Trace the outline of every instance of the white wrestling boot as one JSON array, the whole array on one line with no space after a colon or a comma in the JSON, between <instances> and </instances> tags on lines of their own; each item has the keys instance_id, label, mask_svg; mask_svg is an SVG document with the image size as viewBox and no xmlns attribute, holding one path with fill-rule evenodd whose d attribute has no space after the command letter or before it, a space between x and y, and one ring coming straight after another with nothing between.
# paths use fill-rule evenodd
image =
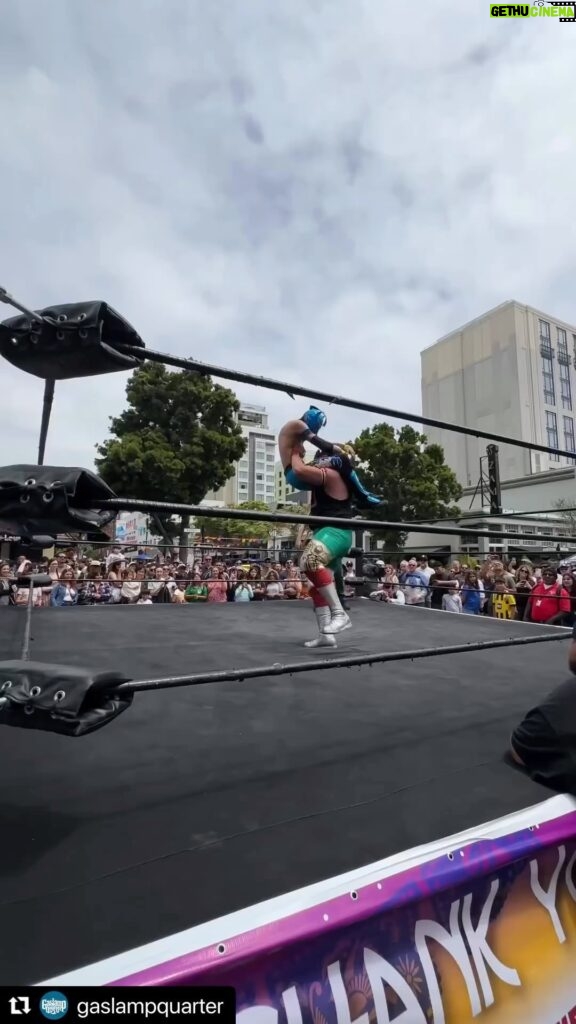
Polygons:
<instances>
[{"instance_id":1,"label":"white wrestling boot","mask_svg":"<svg viewBox=\"0 0 576 1024\"><path fill-rule=\"evenodd\" d=\"M335 584L332 583L321 588L318 588L318 592L323 596L328 603L331 617L327 625L323 627L323 631L324 635L331 636L352 627L352 623L349 617L342 607L336 589Z\"/></svg>"},{"instance_id":2,"label":"white wrestling boot","mask_svg":"<svg viewBox=\"0 0 576 1024\"><path fill-rule=\"evenodd\" d=\"M323 634L324 627L330 624L332 615L329 607L318 607L314 609L318 625L319 635L316 639L304 643L305 648L336 647L336 637Z\"/></svg>"}]
</instances>

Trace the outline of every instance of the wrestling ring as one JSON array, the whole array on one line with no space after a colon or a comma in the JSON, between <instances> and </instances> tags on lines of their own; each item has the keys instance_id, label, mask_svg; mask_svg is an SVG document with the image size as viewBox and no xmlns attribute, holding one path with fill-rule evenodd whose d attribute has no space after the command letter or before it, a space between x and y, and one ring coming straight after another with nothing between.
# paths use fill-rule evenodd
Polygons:
<instances>
[{"instance_id":1,"label":"wrestling ring","mask_svg":"<svg viewBox=\"0 0 576 1024\"><path fill-rule=\"evenodd\" d=\"M11 937L0 961L1 984L162 986L231 983L243 1024L338 1024L347 1019L464 1024L489 1012L501 1024L519 1021L529 977L537 1024L553 1024L576 1003L575 976L565 969L559 953L576 952L576 804L572 796L553 793L505 761L509 735L523 714L566 672L568 629L450 615L450 643L445 643L446 614L423 609L359 607L344 651L295 659L293 651L310 625L306 605L215 606L82 609L68 637L69 616L35 609L0 616L0 734L0 817L10 841L0 855L0 934ZM91 471L43 465L55 380L134 369L147 359L199 373L504 443L573 458L571 453L148 350L136 330L104 302L78 303L32 312L0 289L0 298L22 313L0 325L0 353L20 369L46 381L38 463L0 468L0 530L26 537L98 531L125 510L386 531L460 535L462 528L208 508L118 497ZM555 1003L536 969L529 928L551 926L549 960L556 982ZM509 962L507 929L521 944L522 965ZM474 536L533 540L529 535L491 530L489 525ZM556 878L556 918L539 895ZM520 913L525 924L522 942L514 930ZM63 924L57 942L50 938L55 919Z\"/></svg>"}]
</instances>

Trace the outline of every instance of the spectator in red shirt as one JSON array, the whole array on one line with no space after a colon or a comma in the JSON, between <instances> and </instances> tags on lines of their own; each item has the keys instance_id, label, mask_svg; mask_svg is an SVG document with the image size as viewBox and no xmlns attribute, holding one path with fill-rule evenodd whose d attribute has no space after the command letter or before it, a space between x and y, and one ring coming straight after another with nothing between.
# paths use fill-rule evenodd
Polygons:
<instances>
[{"instance_id":1,"label":"spectator in red shirt","mask_svg":"<svg viewBox=\"0 0 576 1024\"><path fill-rule=\"evenodd\" d=\"M542 571L542 580L535 585L528 598L523 620L542 625L549 625L562 624L566 615L570 613L571 607L570 597L567 591L557 581L557 569L552 566L545 566Z\"/></svg>"}]
</instances>

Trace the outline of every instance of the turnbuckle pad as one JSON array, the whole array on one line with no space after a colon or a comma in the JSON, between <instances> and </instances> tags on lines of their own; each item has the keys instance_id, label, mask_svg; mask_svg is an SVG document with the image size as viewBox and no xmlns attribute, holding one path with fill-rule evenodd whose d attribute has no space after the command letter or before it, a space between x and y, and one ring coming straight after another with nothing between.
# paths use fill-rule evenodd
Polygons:
<instances>
[{"instance_id":1,"label":"turnbuckle pad","mask_svg":"<svg viewBox=\"0 0 576 1024\"><path fill-rule=\"evenodd\" d=\"M75 737L89 734L109 724L132 704L133 694L122 695L113 693L120 683L129 681L126 676L114 672L99 674L80 668L29 661L0 661L0 724L20 728L45 731Z\"/></svg>"},{"instance_id":2,"label":"turnbuckle pad","mask_svg":"<svg viewBox=\"0 0 576 1024\"><path fill-rule=\"evenodd\" d=\"M78 303L55 305L37 311L43 322L38 321L25 314L10 318L0 323L0 354L19 369L43 379L62 380L99 375L139 367L145 358L145 344L133 326L104 301L97 300ZM124 345L142 348L142 357L121 352Z\"/></svg>"},{"instance_id":3,"label":"turnbuckle pad","mask_svg":"<svg viewBox=\"0 0 576 1024\"><path fill-rule=\"evenodd\" d=\"M110 510L101 511L96 507L101 501L116 498L114 492L95 474L84 469L28 465L17 465L0 468L0 530L5 533L25 537L76 531L88 532L101 529L112 521L118 513Z\"/></svg>"}]
</instances>

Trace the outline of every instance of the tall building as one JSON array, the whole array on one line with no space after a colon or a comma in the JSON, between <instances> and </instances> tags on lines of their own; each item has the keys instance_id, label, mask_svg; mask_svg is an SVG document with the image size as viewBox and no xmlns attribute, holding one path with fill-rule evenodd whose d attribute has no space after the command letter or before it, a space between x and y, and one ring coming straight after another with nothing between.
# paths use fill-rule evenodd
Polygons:
<instances>
[{"instance_id":1,"label":"tall building","mask_svg":"<svg viewBox=\"0 0 576 1024\"><path fill-rule=\"evenodd\" d=\"M277 505L282 505L287 502L288 485L286 481L283 467L281 461L277 461L275 464L275 497Z\"/></svg>"},{"instance_id":2,"label":"tall building","mask_svg":"<svg viewBox=\"0 0 576 1024\"><path fill-rule=\"evenodd\" d=\"M275 465L276 483L275 497L277 505L283 505L289 503L296 503L301 504L307 498L307 492L302 492L295 490L292 486L287 483L283 467L281 462L277 461ZM301 498L303 493L305 495L305 499Z\"/></svg>"},{"instance_id":3,"label":"tall building","mask_svg":"<svg viewBox=\"0 0 576 1024\"><path fill-rule=\"evenodd\" d=\"M236 465L235 475L218 491L209 493L202 504L228 506L249 501L255 501L273 504L276 499L276 488L275 465L277 440L276 435L269 427L269 419L265 407L246 404L242 404L238 414L238 421L246 442L246 451Z\"/></svg>"},{"instance_id":4,"label":"tall building","mask_svg":"<svg viewBox=\"0 0 576 1024\"><path fill-rule=\"evenodd\" d=\"M508 301L446 336L421 353L423 415L531 442L576 452L574 417L574 403L576 396L576 327L515 301ZM453 469L463 487L474 486L480 477L480 457L485 454L488 441L457 434L451 431L425 428L429 439L442 445L448 465ZM501 480L508 480L559 468L560 457L501 444L499 448ZM561 461L571 464L575 461L567 458Z\"/></svg>"}]
</instances>

